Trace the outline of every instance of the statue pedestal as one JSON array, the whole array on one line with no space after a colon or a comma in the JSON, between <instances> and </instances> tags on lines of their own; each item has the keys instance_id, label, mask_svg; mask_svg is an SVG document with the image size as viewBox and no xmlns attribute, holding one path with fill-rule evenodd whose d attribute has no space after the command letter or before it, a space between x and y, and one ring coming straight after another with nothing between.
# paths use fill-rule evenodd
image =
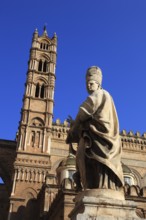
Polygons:
<instances>
[{"instance_id":1,"label":"statue pedestal","mask_svg":"<svg viewBox=\"0 0 146 220\"><path fill-rule=\"evenodd\" d=\"M130 201L125 201L124 194L121 190L121 192L108 189L93 189L91 190L87 190L80 193L76 196L75 201L75 207L72 211L69 216L71 220L139 220L142 218L139 218L136 214L136 206L134 202Z\"/></svg>"}]
</instances>

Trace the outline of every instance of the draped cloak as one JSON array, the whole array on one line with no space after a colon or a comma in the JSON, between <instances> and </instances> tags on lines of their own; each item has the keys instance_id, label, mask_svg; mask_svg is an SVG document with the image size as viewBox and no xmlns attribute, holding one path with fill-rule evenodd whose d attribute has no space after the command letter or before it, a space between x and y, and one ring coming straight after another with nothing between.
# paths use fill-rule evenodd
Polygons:
<instances>
[{"instance_id":1,"label":"draped cloak","mask_svg":"<svg viewBox=\"0 0 146 220\"><path fill-rule=\"evenodd\" d=\"M119 181L121 186L123 183L123 173L121 163L121 143L119 135L119 126L118 119L114 103L112 98L108 92L102 89L98 89L98 90L94 92L84 101L80 107L78 114L76 118L74 127L72 131L77 132L79 136L89 141L86 143L88 151L84 151L86 157L98 161L102 166L102 164L114 173L116 177ZM77 157L80 157L83 152L82 150L78 149L78 153ZM80 149L80 146L82 143L78 145Z\"/></svg>"}]
</instances>

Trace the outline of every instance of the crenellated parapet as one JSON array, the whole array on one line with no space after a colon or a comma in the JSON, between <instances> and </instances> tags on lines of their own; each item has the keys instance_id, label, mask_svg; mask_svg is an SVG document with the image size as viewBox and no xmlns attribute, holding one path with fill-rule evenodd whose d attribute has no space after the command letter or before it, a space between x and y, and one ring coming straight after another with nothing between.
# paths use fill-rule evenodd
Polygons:
<instances>
[{"instance_id":1,"label":"crenellated parapet","mask_svg":"<svg viewBox=\"0 0 146 220\"><path fill-rule=\"evenodd\" d=\"M132 131L127 132L126 130L122 130L120 133L121 140L122 144L122 148L126 150L137 151L146 151L146 132L141 135L140 132L137 132L135 133ZM52 130L52 139L56 139L64 141L66 140L67 134L69 130L69 124L66 119L63 123L60 119L57 119L54 123L53 121Z\"/></svg>"},{"instance_id":2,"label":"crenellated parapet","mask_svg":"<svg viewBox=\"0 0 146 220\"><path fill-rule=\"evenodd\" d=\"M64 141L66 140L68 131L69 131L69 124L66 119L63 123L59 120L61 119L57 119L53 124L52 129L52 139L58 139Z\"/></svg>"},{"instance_id":3,"label":"crenellated parapet","mask_svg":"<svg viewBox=\"0 0 146 220\"><path fill-rule=\"evenodd\" d=\"M146 132L142 135L138 132L135 133L135 135L132 131L128 132L124 131L126 130L122 130L122 132L120 133L122 144L122 148L127 150L138 151L142 151L146 152Z\"/></svg>"},{"instance_id":4,"label":"crenellated parapet","mask_svg":"<svg viewBox=\"0 0 146 220\"><path fill-rule=\"evenodd\" d=\"M140 132L137 132L135 133L132 131L127 132L126 130L122 130L120 133L121 141L123 150L137 151L141 151L146 152L146 132L141 135ZM63 123L60 119L57 119L54 123L53 121L52 130L52 139L56 139L58 140L65 141L67 137L67 133L68 133L70 126L66 119Z\"/></svg>"}]
</instances>

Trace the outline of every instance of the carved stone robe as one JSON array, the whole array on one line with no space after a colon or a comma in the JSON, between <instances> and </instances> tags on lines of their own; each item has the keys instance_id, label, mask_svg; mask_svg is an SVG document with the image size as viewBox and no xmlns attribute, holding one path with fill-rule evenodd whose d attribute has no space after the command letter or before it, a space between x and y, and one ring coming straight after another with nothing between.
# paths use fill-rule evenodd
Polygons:
<instances>
[{"instance_id":1,"label":"carved stone robe","mask_svg":"<svg viewBox=\"0 0 146 220\"><path fill-rule=\"evenodd\" d=\"M83 102L80 108L74 124L70 132L72 135L73 139L78 136L79 140L79 145L77 151L77 168L80 174L81 181L84 188L107 188L116 189L123 185L123 174L121 164L121 143L119 135L119 126L118 119L116 111L113 100L109 93L103 89L99 89L90 95L89 95L85 102Z\"/></svg>"}]
</instances>

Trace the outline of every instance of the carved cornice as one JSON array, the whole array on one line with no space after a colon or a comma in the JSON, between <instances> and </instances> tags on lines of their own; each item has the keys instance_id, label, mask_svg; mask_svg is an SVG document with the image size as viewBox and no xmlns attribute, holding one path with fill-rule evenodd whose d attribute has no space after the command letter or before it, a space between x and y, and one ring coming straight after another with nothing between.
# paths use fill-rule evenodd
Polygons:
<instances>
[{"instance_id":1,"label":"carved cornice","mask_svg":"<svg viewBox=\"0 0 146 220\"><path fill-rule=\"evenodd\" d=\"M42 159L41 157L38 161L38 159L34 159L20 158L16 158L15 165L14 163L15 168L20 166L27 167L32 167L39 168L50 169L51 167L50 161L49 159L47 160L42 160Z\"/></svg>"}]
</instances>

